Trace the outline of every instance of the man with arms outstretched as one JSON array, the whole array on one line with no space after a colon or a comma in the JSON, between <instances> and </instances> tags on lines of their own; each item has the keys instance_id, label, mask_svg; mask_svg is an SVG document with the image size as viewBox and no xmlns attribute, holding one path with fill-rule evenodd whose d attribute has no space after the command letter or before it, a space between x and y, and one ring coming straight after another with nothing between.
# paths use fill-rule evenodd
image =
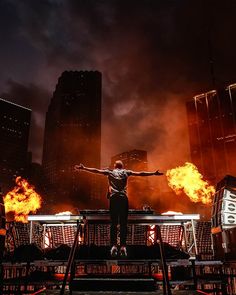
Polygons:
<instances>
[{"instance_id":1,"label":"man with arms outstretched","mask_svg":"<svg viewBox=\"0 0 236 295\"><path fill-rule=\"evenodd\" d=\"M115 162L113 170L107 169L103 169L89 168L84 166L83 164L77 165L74 167L76 171L81 170L87 171L93 173L97 173L105 175L108 177L109 185L110 212L111 223L110 236L112 248L111 249L111 256L115 258L118 254L117 235L117 228L118 222L120 225L120 257L127 257L126 243L127 231L128 208L127 185L127 181L129 176L141 176L164 175L158 171L153 172L144 172L146 171L138 172L124 169L124 166L122 161L119 160Z\"/></svg>"}]
</instances>

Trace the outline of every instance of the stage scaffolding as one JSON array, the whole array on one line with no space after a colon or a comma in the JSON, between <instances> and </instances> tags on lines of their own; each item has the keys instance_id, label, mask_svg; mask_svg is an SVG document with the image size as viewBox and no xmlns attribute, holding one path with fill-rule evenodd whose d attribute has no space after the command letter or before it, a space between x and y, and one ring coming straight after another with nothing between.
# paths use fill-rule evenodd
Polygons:
<instances>
[{"instance_id":1,"label":"stage scaffolding","mask_svg":"<svg viewBox=\"0 0 236 295\"><path fill-rule=\"evenodd\" d=\"M79 217L66 217L63 221L57 217L45 222L45 217L36 217L27 224L11 223L8 226L6 250L13 253L19 246L29 245L33 242L43 253L53 249L58 250L64 243L70 248L76 235L77 222L81 223L77 242L81 250L75 259L72 268L79 285L81 284L80 278L106 277L112 279L118 277L143 275L154 278L156 289L162 288L163 275L159 256L149 259L145 258L119 259L88 257L79 256L85 251L97 253L98 249L109 254L109 238L110 226L108 220L99 221L93 218L87 221ZM164 222L159 221L163 242L174 249L187 252L191 258L167 258L167 269L171 287L179 286L186 289L216 290L211 294L236 294L236 264L229 262L213 261L210 227L210 222L204 222L197 220L185 220L181 222L175 220L174 224L169 224L164 216ZM16 294L20 290L30 294L42 288L53 289L61 288L63 276L67 266L67 260L52 260L44 259L25 262L3 262L4 277L3 288L3 294ZM156 234L155 225L151 224L150 217L148 222L137 223L129 223L128 236L128 249L135 250L148 248L156 251L155 244Z\"/></svg>"},{"instance_id":2,"label":"stage scaffolding","mask_svg":"<svg viewBox=\"0 0 236 295\"><path fill-rule=\"evenodd\" d=\"M223 263L219 261L194 261L184 260L167 261L168 273L171 287L181 286L182 289L216 290L212 294L232 295L236 293L236 266L234 262ZM4 271L3 294L19 294L20 289L24 295L27 291L30 294L45 287L49 290L55 290L61 287L67 264L67 261L47 261L43 260L28 263L24 262L19 263L3 262ZM75 273L77 278L86 276L91 278L97 275L101 277L104 276L112 278L118 275L120 277L138 274L151 275L156 279L157 290L162 286L162 271L159 260L79 260L75 260Z\"/></svg>"},{"instance_id":3,"label":"stage scaffolding","mask_svg":"<svg viewBox=\"0 0 236 295\"><path fill-rule=\"evenodd\" d=\"M155 243L156 237L156 233L155 224L159 224L161 231L163 241L177 248L188 252L193 258L198 254L198 250L195 226L196 228L196 221L200 219L199 214L185 214L181 215L172 216L150 215L131 215L128 226L127 245L149 245ZM35 224L42 227L42 248L48 247L53 247L60 244L72 244L74 239L76 228L76 223L80 217L80 216L71 215L64 217L48 215L38 215L33 216L29 216L30 225L29 226L29 237L30 243L35 242L33 233L34 231ZM81 232L79 236L79 244L94 244L100 246L110 245L110 227L109 216L107 215L92 215L86 216L82 223Z\"/></svg>"}]
</instances>

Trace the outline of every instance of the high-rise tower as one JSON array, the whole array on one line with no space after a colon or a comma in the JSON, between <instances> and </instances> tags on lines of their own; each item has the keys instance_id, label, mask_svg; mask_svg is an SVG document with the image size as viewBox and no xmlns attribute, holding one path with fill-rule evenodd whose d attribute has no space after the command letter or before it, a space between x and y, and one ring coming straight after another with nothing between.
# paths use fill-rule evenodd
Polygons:
<instances>
[{"instance_id":1,"label":"high-rise tower","mask_svg":"<svg viewBox=\"0 0 236 295\"><path fill-rule=\"evenodd\" d=\"M27 174L27 170L29 162L28 145L30 125L31 115L31 110L29 109L11 102L0 98L0 156L0 181L3 191L5 192L9 189L15 184L14 180L16 176L21 176L25 177Z\"/></svg>"},{"instance_id":2,"label":"high-rise tower","mask_svg":"<svg viewBox=\"0 0 236 295\"><path fill-rule=\"evenodd\" d=\"M197 166L204 176L214 181L215 183L227 174L236 175L236 84L233 84L221 90L213 90L196 96L186 104L187 109L190 144L191 156L192 160Z\"/></svg>"},{"instance_id":3,"label":"high-rise tower","mask_svg":"<svg viewBox=\"0 0 236 295\"><path fill-rule=\"evenodd\" d=\"M43 170L50 186L50 194L56 196L55 201L59 202L59 199L64 202L73 204L75 206L79 206L84 203L88 204L89 200L97 198L98 192L95 177L90 174L80 172L75 173L73 168L75 164L83 163L88 166L100 167L101 153L101 83L102 77L100 72L96 71L64 71L59 79L48 109L46 116L43 156Z\"/></svg>"}]
</instances>

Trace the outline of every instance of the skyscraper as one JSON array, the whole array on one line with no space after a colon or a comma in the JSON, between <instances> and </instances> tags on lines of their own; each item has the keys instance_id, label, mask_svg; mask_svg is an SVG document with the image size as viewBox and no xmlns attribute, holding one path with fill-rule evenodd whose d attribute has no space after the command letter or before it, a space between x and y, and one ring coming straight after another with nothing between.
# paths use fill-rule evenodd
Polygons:
<instances>
[{"instance_id":1,"label":"skyscraper","mask_svg":"<svg viewBox=\"0 0 236 295\"><path fill-rule=\"evenodd\" d=\"M218 90L213 90L196 96L186 104L187 110L190 144L191 156L193 163L196 164L202 174L215 182L215 183L227 174L236 175L236 92L236 84L232 84L224 89Z\"/></svg>"},{"instance_id":2,"label":"skyscraper","mask_svg":"<svg viewBox=\"0 0 236 295\"><path fill-rule=\"evenodd\" d=\"M134 150L129 151L113 156L111 160L111 164L112 168L115 162L115 161L120 160L123 162L124 166L126 169L143 171L147 171L148 167L147 156L147 151L139 150L134 149Z\"/></svg>"},{"instance_id":3,"label":"skyscraper","mask_svg":"<svg viewBox=\"0 0 236 295\"><path fill-rule=\"evenodd\" d=\"M15 177L19 175L25 177L27 173L27 168L29 163L28 144L30 126L31 114L31 110L29 109L11 102L0 98L0 155L0 180L3 191L5 192L13 186Z\"/></svg>"},{"instance_id":4,"label":"skyscraper","mask_svg":"<svg viewBox=\"0 0 236 295\"><path fill-rule=\"evenodd\" d=\"M91 175L84 173L75 173L73 169L75 164L83 163L89 166L100 167L101 151L101 73L97 71L64 71L59 79L48 109L46 116L44 141L43 156L43 169L49 185L51 197L56 196L57 202L62 201L79 207L83 202L88 204L91 199L97 198L97 188L95 178Z\"/></svg>"}]
</instances>

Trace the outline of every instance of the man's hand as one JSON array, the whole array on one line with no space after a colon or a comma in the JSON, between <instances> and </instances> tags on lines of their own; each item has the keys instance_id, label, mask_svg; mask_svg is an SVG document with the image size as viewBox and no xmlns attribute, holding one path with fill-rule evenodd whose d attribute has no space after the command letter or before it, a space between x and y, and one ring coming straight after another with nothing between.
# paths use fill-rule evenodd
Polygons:
<instances>
[{"instance_id":1,"label":"man's hand","mask_svg":"<svg viewBox=\"0 0 236 295\"><path fill-rule=\"evenodd\" d=\"M78 170L84 169L85 166L82 164L78 164L80 165L75 165L74 168L75 171L80 171Z\"/></svg>"},{"instance_id":2,"label":"man's hand","mask_svg":"<svg viewBox=\"0 0 236 295\"><path fill-rule=\"evenodd\" d=\"M160 173L158 169L154 174L154 175L161 176L159 175L163 175L165 174L161 172Z\"/></svg>"}]
</instances>

